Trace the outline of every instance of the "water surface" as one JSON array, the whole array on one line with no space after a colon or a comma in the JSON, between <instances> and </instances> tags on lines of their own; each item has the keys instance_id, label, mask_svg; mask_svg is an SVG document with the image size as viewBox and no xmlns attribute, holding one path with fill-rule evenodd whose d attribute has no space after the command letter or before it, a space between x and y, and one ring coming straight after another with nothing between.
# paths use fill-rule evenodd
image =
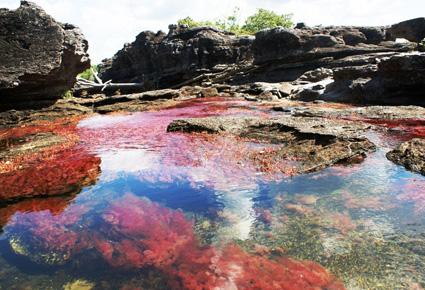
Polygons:
<instances>
[{"instance_id":1,"label":"water surface","mask_svg":"<svg viewBox=\"0 0 425 290\"><path fill-rule=\"evenodd\" d=\"M65 196L27 200L0 208L0 289L124 289L268 289L343 289L342 283L347 289L420 289L425 286L425 178L387 161L384 153L412 135L375 131L367 134L379 148L358 165L339 165L311 174L291 176L282 172L270 172L246 158L252 152L260 153L274 145L261 144L224 135L166 133L167 126L173 119L219 115L247 115L270 116L265 109L243 101L212 99L188 101L176 107L160 111L118 115L94 116L80 121L75 129L79 143L66 151L55 166L61 168L62 182L66 184L80 179L84 186L81 192ZM43 186L44 191L64 189L56 180ZM38 176L32 171L28 181L31 188L31 177Z\"/></svg>"}]
</instances>

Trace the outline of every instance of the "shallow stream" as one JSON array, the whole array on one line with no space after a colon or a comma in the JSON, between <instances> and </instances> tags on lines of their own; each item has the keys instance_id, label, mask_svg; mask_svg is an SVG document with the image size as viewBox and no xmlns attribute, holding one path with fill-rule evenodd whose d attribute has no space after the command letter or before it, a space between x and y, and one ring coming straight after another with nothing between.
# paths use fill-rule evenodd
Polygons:
<instances>
[{"instance_id":1,"label":"shallow stream","mask_svg":"<svg viewBox=\"0 0 425 290\"><path fill-rule=\"evenodd\" d=\"M224 135L166 133L167 124L178 118L220 115L255 115L268 117L267 110L243 101L223 101L218 99L190 100L175 107L159 111L129 114L99 115L80 120L72 131L79 141L52 157L50 161L63 177L56 181L35 185L37 172L29 171L25 185L54 193L76 179L75 172L81 171L83 190L68 195L26 200L0 207L0 289L254 289L314 289L422 289L425 285L425 177L405 170L385 159L385 152L412 136L388 131L372 131L366 136L379 147L360 164L338 165L315 173L293 176L287 172L268 171L245 158L253 151L259 154L273 146ZM34 161L34 169L43 166Z\"/></svg>"}]
</instances>

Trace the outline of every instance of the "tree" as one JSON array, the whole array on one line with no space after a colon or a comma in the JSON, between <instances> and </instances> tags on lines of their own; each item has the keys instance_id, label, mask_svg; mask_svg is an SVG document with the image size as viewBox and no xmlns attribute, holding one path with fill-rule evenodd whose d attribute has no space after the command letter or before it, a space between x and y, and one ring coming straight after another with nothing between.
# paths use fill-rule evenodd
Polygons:
<instances>
[{"instance_id":1,"label":"tree","mask_svg":"<svg viewBox=\"0 0 425 290\"><path fill-rule=\"evenodd\" d=\"M258 9L254 15L248 17L245 22L245 25L243 25L242 30L246 31L251 34L253 34L261 30L269 28L274 28L280 26L288 28L293 26L292 18L293 14L284 14L280 15L272 11L264 9Z\"/></svg>"},{"instance_id":2,"label":"tree","mask_svg":"<svg viewBox=\"0 0 425 290\"><path fill-rule=\"evenodd\" d=\"M205 26L215 27L221 30L232 32L238 35L249 34L254 34L260 30L280 26L287 28L293 26L292 18L292 14L286 14L280 15L272 11L264 9L258 9L256 13L245 20L244 25L242 25L239 16L239 8L237 7L233 10L233 14L227 17L213 21L197 21L189 17L178 20L178 25L186 25L190 28Z\"/></svg>"}]
</instances>

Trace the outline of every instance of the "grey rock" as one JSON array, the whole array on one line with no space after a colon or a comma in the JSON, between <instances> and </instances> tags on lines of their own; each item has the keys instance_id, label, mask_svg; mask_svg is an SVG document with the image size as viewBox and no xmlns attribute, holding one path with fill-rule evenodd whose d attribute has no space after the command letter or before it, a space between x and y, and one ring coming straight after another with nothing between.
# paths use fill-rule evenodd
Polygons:
<instances>
[{"instance_id":1,"label":"grey rock","mask_svg":"<svg viewBox=\"0 0 425 290\"><path fill-rule=\"evenodd\" d=\"M353 46L358 44L361 43L367 43L367 38L362 32L358 31L354 32L353 31L349 31L343 34L343 39L345 43L345 44Z\"/></svg>"},{"instance_id":2,"label":"grey rock","mask_svg":"<svg viewBox=\"0 0 425 290\"><path fill-rule=\"evenodd\" d=\"M297 117L287 116L266 120L256 117L213 117L175 120L168 127L168 132L203 132L212 134L221 133L233 134L243 138L248 138L250 142L254 141L279 144L279 149L272 152L270 157L273 161L282 158L296 158L298 164L294 169L294 173L305 173L319 170L340 162L362 158L369 152L374 150L376 146L367 139L360 136L368 127L367 125L355 124L351 122L319 118Z\"/></svg>"},{"instance_id":3,"label":"grey rock","mask_svg":"<svg viewBox=\"0 0 425 290\"><path fill-rule=\"evenodd\" d=\"M232 34L209 27L203 27L190 29L178 27L168 34L161 32L155 33L148 31L140 33L134 42L127 45L110 60L105 60L100 68L100 76L105 81L111 79L115 82L141 82L145 84L146 89L167 88L177 85L193 78L205 72L214 70L220 65L237 63L250 57L250 47L253 39L246 37L237 37ZM217 71L224 70L225 66Z\"/></svg>"},{"instance_id":4,"label":"grey rock","mask_svg":"<svg viewBox=\"0 0 425 290\"><path fill-rule=\"evenodd\" d=\"M418 18L405 21L393 25L388 29L387 33L389 38L393 40L397 38L403 38L413 42L420 43L425 37L425 19L424 17Z\"/></svg>"},{"instance_id":5,"label":"grey rock","mask_svg":"<svg viewBox=\"0 0 425 290\"><path fill-rule=\"evenodd\" d=\"M90 67L90 62L87 54L88 44L81 32L78 28L70 24L62 24L57 22L41 8L35 4L27 1L21 1L21 6L15 10L0 9L0 109L10 107L40 104L44 101L54 100L60 97L62 93L72 88L76 80L76 75Z\"/></svg>"},{"instance_id":6,"label":"grey rock","mask_svg":"<svg viewBox=\"0 0 425 290\"><path fill-rule=\"evenodd\" d=\"M333 71L330 69L323 68L319 68L305 73L299 78L299 80L304 81L313 82L317 82L321 81L325 79L333 76Z\"/></svg>"},{"instance_id":7,"label":"grey rock","mask_svg":"<svg viewBox=\"0 0 425 290\"><path fill-rule=\"evenodd\" d=\"M413 139L403 143L396 148L396 149L389 152L386 155L389 160L397 164L402 165L407 169L425 175L425 139Z\"/></svg>"}]
</instances>

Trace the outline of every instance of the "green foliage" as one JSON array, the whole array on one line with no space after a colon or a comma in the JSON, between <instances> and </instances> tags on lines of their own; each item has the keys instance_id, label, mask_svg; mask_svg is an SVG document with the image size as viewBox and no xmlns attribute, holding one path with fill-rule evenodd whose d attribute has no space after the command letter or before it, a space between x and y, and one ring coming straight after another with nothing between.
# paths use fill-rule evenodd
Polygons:
<instances>
[{"instance_id":1,"label":"green foliage","mask_svg":"<svg viewBox=\"0 0 425 290\"><path fill-rule=\"evenodd\" d=\"M292 14L284 14L280 15L272 11L264 9L258 9L254 15L250 16L246 19L245 24L242 29L250 33L256 33L256 32L264 29L277 27L281 26L285 28L289 28L293 26L292 18Z\"/></svg>"},{"instance_id":2,"label":"green foliage","mask_svg":"<svg viewBox=\"0 0 425 290\"><path fill-rule=\"evenodd\" d=\"M243 25L241 25L241 21L239 15L239 9L237 6L231 15L221 19L213 21L197 21L189 17L178 20L178 25L186 25L190 28L205 26L209 26L234 33L238 35L254 34L260 30L280 26L287 28L293 26L292 18L292 14L284 14L280 15L272 11L264 9L258 9L256 13L246 19Z\"/></svg>"},{"instance_id":3,"label":"green foliage","mask_svg":"<svg viewBox=\"0 0 425 290\"><path fill-rule=\"evenodd\" d=\"M93 65L92 67L79 74L78 77L82 78L87 80L94 81L94 75L92 71L93 69L96 72L98 72L98 68L97 65Z\"/></svg>"},{"instance_id":4,"label":"green foliage","mask_svg":"<svg viewBox=\"0 0 425 290\"><path fill-rule=\"evenodd\" d=\"M64 92L61 97L63 98L61 99L68 99L73 97L73 95L71 91L69 90L65 92Z\"/></svg>"}]
</instances>

